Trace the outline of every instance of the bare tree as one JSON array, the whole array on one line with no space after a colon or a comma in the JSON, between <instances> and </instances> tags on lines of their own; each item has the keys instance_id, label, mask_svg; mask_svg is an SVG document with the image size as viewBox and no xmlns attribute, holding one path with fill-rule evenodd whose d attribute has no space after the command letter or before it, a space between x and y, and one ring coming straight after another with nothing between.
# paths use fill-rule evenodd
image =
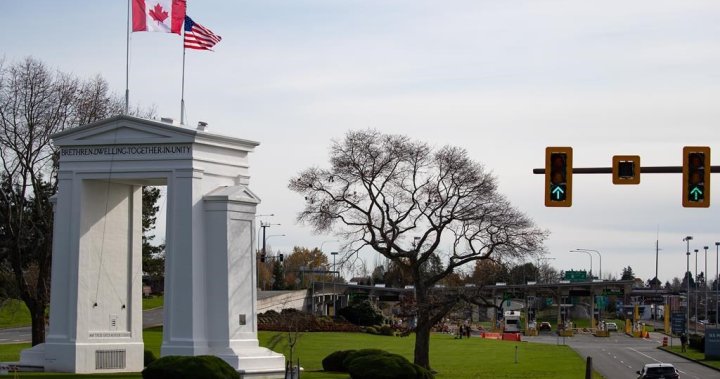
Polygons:
<instances>
[{"instance_id":1,"label":"bare tree","mask_svg":"<svg viewBox=\"0 0 720 379\"><path fill-rule=\"evenodd\" d=\"M27 58L7 67L0 61L0 141L2 172L0 176L2 191L0 198L0 261L11 269L19 295L30 310L32 322L32 345L43 343L45 336L45 313L49 303L53 213L50 199L57 191L55 172L57 168L57 153L51 142L52 135L70 126L76 126L98 120L118 113L122 108L122 99L110 94L107 83L99 76L85 82L64 73L51 71L41 62L33 58Z\"/></svg>"},{"instance_id":2,"label":"bare tree","mask_svg":"<svg viewBox=\"0 0 720 379\"><path fill-rule=\"evenodd\" d=\"M347 241L345 261L369 247L407 270L413 279L417 309L416 338L414 358L416 364L429 368L429 340L431 327L441 320L459 297L449 302L436 296L435 284L465 265L480 260L502 257L506 260L515 260L541 250L546 233L538 229L529 218L514 208L497 190L495 178L480 164L469 159L465 150L453 146L434 150L426 144L398 135L387 135L369 130L349 132L342 141L334 141L330 153L330 168L309 168L290 181L289 188L305 196L305 208L298 216L298 220L310 224L317 232L334 232ZM442 257L441 270L431 269L432 257ZM452 247L446 252L440 251L441 242Z\"/></svg>"}]
</instances>

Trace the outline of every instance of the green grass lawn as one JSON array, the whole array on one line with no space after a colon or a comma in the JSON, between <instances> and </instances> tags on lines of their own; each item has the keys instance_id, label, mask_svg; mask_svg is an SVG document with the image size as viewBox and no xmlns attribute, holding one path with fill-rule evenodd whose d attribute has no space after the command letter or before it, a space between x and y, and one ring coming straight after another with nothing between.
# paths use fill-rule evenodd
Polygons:
<instances>
[{"instance_id":1,"label":"green grass lawn","mask_svg":"<svg viewBox=\"0 0 720 379\"><path fill-rule=\"evenodd\" d=\"M143 297L142 300L142 304L143 310L153 309L162 307L164 299L163 295L152 295L154 296L147 297Z\"/></svg>"},{"instance_id":2,"label":"green grass lawn","mask_svg":"<svg viewBox=\"0 0 720 379\"><path fill-rule=\"evenodd\" d=\"M0 328L7 328L27 326L31 324L30 312L23 301L15 299L6 299L0 307Z\"/></svg>"},{"instance_id":3,"label":"green grass lawn","mask_svg":"<svg viewBox=\"0 0 720 379\"><path fill-rule=\"evenodd\" d=\"M9 328L31 326L31 321L29 311L25 303L20 300L14 299L7 299L0 307L0 328ZM152 309L162 307L164 298L161 294L160 296L143 297L142 302L143 310Z\"/></svg>"},{"instance_id":4,"label":"green grass lawn","mask_svg":"<svg viewBox=\"0 0 720 379\"><path fill-rule=\"evenodd\" d=\"M674 353L691 359L700 361L705 364L720 369L720 360L705 360L705 356L703 352L689 347L687 348L687 352L683 353L681 351L681 346L674 346L672 347L668 346L666 347L661 347L661 349L673 352Z\"/></svg>"},{"instance_id":5,"label":"green grass lawn","mask_svg":"<svg viewBox=\"0 0 720 379\"><path fill-rule=\"evenodd\" d=\"M584 360L567 346L547 345L488 340L477 338L457 340L452 336L443 334L434 334L431 339L431 364L434 370L438 371L437 378L531 378L535 379L550 378L578 378L584 375ZM303 333L299 339L294 358L299 357L305 371L302 375L303 379L348 379L348 374L322 372L321 360L333 351L350 349L371 348L379 348L405 356L412 361L414 337L400 338L357 333ZM289 357L287 342L287 334L276 332L259 332L260 344L282 353ZM146 348L158 355L162 338L162 327L145 329L144 338ZM29 346L28 344L0 345L0 360L13 361L18 360L20 350ZM87 376L60 374L42 374L24 373L21 378L31 378L52 376L58 378L74 378ZM102 375L101 377L139 378L140 374L123 374L121 375ZM515 350L517 346L518 363L515 363ZM603 378L596 373L593 378Z\"/></svg>"}]
</instances>

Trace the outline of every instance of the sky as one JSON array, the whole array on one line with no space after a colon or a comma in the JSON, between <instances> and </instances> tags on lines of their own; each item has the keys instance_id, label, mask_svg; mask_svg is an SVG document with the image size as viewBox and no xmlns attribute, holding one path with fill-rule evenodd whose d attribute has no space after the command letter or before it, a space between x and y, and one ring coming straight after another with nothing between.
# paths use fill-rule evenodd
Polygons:
<instances>
[{"instance_id":1,"label":"sky","mask_svg":"<svg viewBox=\"0 0 720 379\"><path fill-rule=\"evenodd\" d=\"M185 75L186 125L208 122L211 132L261 142L250 158L250 188L263 199L257 214L275 214L264 221L281 224L268 228L268 243L275 250L288 251L294 246L321 247L330 252L340 247L334 236L314 234L311 228L295 221L304 199L287 189L288 180L307 167L328 165L329 145L350 130L373 128L388 133L407 135L435 146L460 146L497 176L500 192L550 234L545 244L550 263L559 270L590 269L589 256L568 251L579 248L598 250L602 258L602 276L619 275L627 265L644 281L655 276L656 240L659 244L659 278L664 282L683 275L687 263L684 236L693 236L689 250L699 249L698 272L704 271L704 246L709 246L707 262L711 276L715 274L720 184L711 186L711 208L682 208L680 174L642 174L640 185L613 186L610 175L575 175L572 208L545 208L543 175L533 175L532 168L543 168L546 146L573 146L575 167L611 167L612 155L640 155L642 166L681 166L683 146L711 146L713 164L720 165L720 2L713 0L574 1L570 0L246 0L240 1L188 0L187 15L222 37L214 52L187 51ZM0 0L0 56L10 63L31 55L52 67L85 78L101 74L118 94L125 92L127 2L120 0L32 0L18 1ZM180 36L160 33L132 33L130 40L129 96L132 105L156 106L158 116L180 118L182 43ZM599 273L599 256L593 256L593 271ZM694 272L695 258L692 254L689 268Z\"/></svg>"}]
</instances>

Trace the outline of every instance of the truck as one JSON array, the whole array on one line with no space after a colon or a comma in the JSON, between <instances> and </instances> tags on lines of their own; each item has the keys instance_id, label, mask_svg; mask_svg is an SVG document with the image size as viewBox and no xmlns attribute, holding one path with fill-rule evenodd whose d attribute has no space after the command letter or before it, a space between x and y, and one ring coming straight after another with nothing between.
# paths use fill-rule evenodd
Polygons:
<instances>
[{"instance_id":1,"label":"truck","mask_svg":"<svg viewBox=\"0 0 720 379\"><path fill-rule=\"evenodd\" d=\"M503 321L503 332L512 333L516 333L520 332L520 311L505 311Z\"/></svg>"}]
</instances>

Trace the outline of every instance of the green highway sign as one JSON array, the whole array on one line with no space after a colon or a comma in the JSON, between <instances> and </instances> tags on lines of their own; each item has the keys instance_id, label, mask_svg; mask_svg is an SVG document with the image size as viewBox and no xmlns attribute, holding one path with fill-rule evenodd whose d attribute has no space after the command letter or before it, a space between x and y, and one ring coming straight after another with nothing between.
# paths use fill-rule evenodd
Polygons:
<instances>
[{"instance_id":1,"label":"green highway sign","mask_svg":"<svg viewBox=\"0 0 720 379\"><path fill-rule=\"evenodd\" d=\"M587 281L587 272L585 271L566 271L565 274L564 280L567 280L571 282L580 282Z\"/></svg>"},{"instance_id":2,"label":"green highway sign","mask_svg":"<svg viewBox=\"0 0 720 379\"><path fill-rule=\"evenodd\" d=\"M601 293L605 296L620 296L624 295L624 291L622 290L616 290L604 289Z\"/></svg>"}]
</instances>

